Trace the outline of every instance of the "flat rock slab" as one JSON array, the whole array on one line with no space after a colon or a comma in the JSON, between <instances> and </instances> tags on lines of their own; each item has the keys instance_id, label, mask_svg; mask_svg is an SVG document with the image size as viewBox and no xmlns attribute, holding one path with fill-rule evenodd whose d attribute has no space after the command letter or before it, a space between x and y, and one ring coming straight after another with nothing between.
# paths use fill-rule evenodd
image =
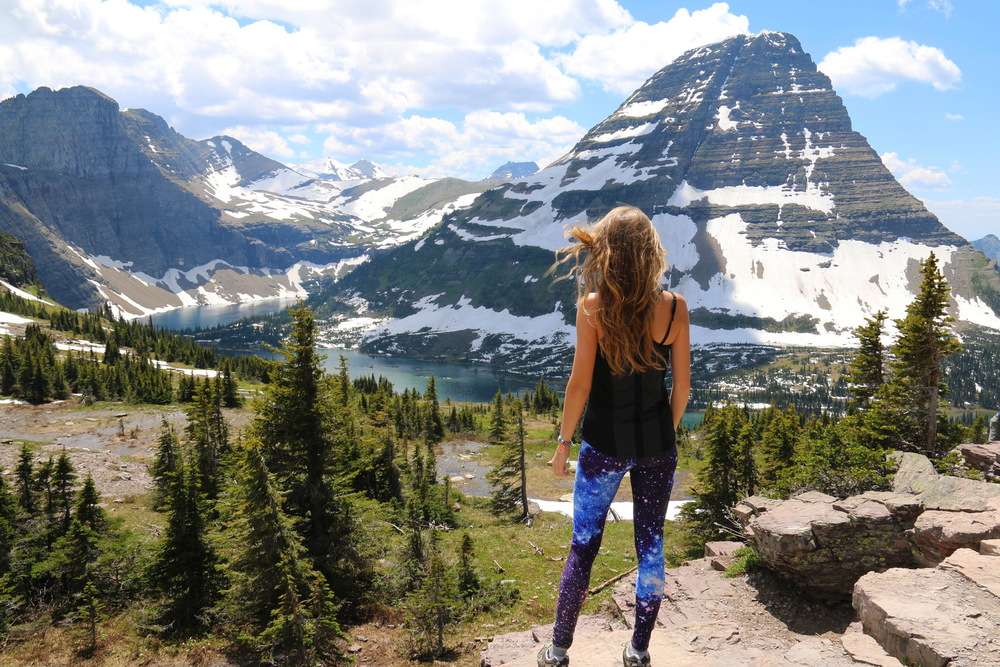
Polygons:
<instances>
[{"instance_id":1,"label":"flat rock slab","mask_svg":"<svg viewBox=\"0 0 1000 667\"><path fill-rule=\"evenodd\" d=\"M978 512L990 510L990 501L1000 498L1000 485L987 483L958 477L939 475L925 456L911 453L897 453L892 456L899 461L899 467L893 478L893 492L918 495L925 510L934 510L968 512Z\"/></svg>"},{"instance_id":2,"label":"flat rock slab","mask_svg":"<svg viewBox=\"0 0 1000 667\"><path fill-rule=\"evenodd\" d=\"M968 549L959 549L939 565L939 569L956 571L967 579L986 589L995 596L1000 598L1000 557L980 554Z\"/></svg>"},{"instance_id":3,"label":"flat rock slab","mask_svg":"<svg viewBox=\"0 0 1000 667\"><path fill-rule=\"evenodd\" d=\"M937 568L913 570L895 568L882 573L870 573L862 577L855 586L853 601L866 633L874 637L887 653L901 660L927 667L967 667L1000 665L1000 599L955 571Z\"/></svg>"},{"instance_id":4,"label":"flat rock slab","mask_svg":"<svg viewBox=\"0 0 1000 667\"><path fill-rule=\"evenodd\" d=\"M994 498L987 503L988 511L966 512L931 510L924 512L916 521L911 539L916 549L914 554L918 563L925 567L934 567L958 549L969 549L980 551L982 541L1000 538L1000 498Z\"/></svg>"},{"instance_id":5,"label":"flat rock slab","mask_svg":"<svg viewBox=\"0 0 1000 667\"><path fill-rule=\"evenodd\" d=\"M876 667L901 667L902 663L894 657L887 655L875 639L860 632L845 634L841 639L842 646L855 662Z\"/></svg>"},{"instance_id":6,"label":"flat rock slab","mask_svg":"<svg viewBox=\"0 0 1000 667\"><path fill-rule=\"evenodd\" d=\"M534 655L541 646L551 642L553 623L526 631L510 633L494 636L481 654L481 667L495 667L506 664L528 653ZM592 616L581 616L578 620L575 637L576 645L585 640L588 635L596 633L606 633L626 629L624 623L617 621L613 622L603 618Z\"/></svg>"},{"instance_id":7,"label":"flat rock slab","mask_svg":"<svg viewBox=\"0 0 1000 667\"><path fill-rule=\"evenodd\" d=\"M1000 442L993 442L984 444L966 444L961 446L960 450L965 458L969 465L981 471L986 471L990 470L995 466L1000 466Z\"/></svg>"},{"instance_id":8,"label":"flat rock slab","mask_svg":"<svg viewBox=\"0 0 1000 667\"><path fill-rule=\"evenodd\" d=\"M693 624L670 631L654 631L649 648L652 665L677 667L809 667L858 664L847 658L842 648L830 640L816 637L807 638L789 648L773 649L745 645L736 626L722 621ZM569 654L571 667L621 667L623 646L631 637L631 631L616 632L586 635L575 640ZM507 664L511 667L536 667L536 649Z\"/></svg>"}]
</instances>

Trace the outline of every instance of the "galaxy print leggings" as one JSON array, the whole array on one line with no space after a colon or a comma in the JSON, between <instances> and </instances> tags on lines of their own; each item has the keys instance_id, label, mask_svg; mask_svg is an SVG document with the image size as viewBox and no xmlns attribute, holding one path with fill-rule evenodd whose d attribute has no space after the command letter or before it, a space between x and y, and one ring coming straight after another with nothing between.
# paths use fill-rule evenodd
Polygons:
<instances>
[{"instance_id":1,"label":"galaxy print leggings","mask_svg":"<svg viewBox=\"0 0 1000 667\"><path fill-rule=\"evenodd\" d=\"M640 459L621 459L600 453L584 441L581 445L574 487L574 533L570 551L561 579L552 644L565 648L571 647L576 623L588 590L592 565L600 548L607 512L625 473L630 471L634 505L633 516L636 552L639 566L636 587L636 616L632 641L634 647L639 650L647 649L663 595L664 579L663 528L677 461L676 452L654 458Z\"/></svg>"}]
</instances>

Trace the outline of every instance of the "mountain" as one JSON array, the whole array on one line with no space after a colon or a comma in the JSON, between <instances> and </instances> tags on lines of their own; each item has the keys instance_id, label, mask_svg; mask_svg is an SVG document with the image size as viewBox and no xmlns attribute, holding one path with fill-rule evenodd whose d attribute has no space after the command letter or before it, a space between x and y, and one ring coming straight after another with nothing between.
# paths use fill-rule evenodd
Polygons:
<instances>
[{"instance_id":1,"label":"mountain","mask_svg":"<svg viewBox=\"0 0 1000 667\"><path fill-rule=\"evenodd\" d=\"M298 173L322 180L341 181L348 181L387 178L393 177L374 164L362 159L349 166L339 163L329 157L325 157L295 165L288 166Z\"/></svg>"},{"instance_id":2,"label":"mountain","mask_svg":"<svg viewBox=\"0 0 1000 667\"><path fill-rule=\"evenodd\" d=\"M371 260L317 300L349 303L370 324L361 348L371 352L443 356L470 361L541 367L566 364L571 355L575 295L573 286L544 277L564 239L565 225L595 222L620 202L637 205L651 217L666 247L671 267L663 283L687 297L697 342L760 342L805 345L851 345L851 330L881 308L900 318L917 288L919 263L933 251L940 259L953 290L953 311L961 321L1000 328L1000 277L993 262L948 229L896 181L861 134L855 131L843 102L793 35L766 31L691 50L655 74L606 119L591 129L565 157L534 175L506 183L481 195L470 207L452 213L426 237Z\"/></svg>"},{"instance_id":3,"label":"mountain","mask_svg":"<svg viewBox=\"0 0 1000 667\"><path fill-rule=\"evenodd\" d=\"M538 172L538 165L534 162L521 162L517 163L509 161L497 169L484 180L518 179L530 176Z\"/></svg>"},{"instance_id":4,"label":"mountain","mask_svg":"<svg viewBox=\"0 0 1000 667\"><path fill-rule=\"evenodd\" d=\"M96 89L79 86L55 91L44 88L0 102L0 229L22 240L51 296L71 308L89 308L109 301L125 315L137 316L159 309L206 303L230 303L272 297L305 296L310 285L332 281L368 258L368 253L418 238L458 205L455 199L485 190L486 185L439 187L439 180L414 177L394 178L363 159L347 168L328 159L299 172L252 150L232 137L219 136L197 141L182 136L157 115L143 109L120 110L116 102Z\"/></svg>"},{"instance_id":5,"label":"mountain","mask_svg":"<svg viewBox=\"0 0 1000 667\"><path fill-rule=\"evenodd\" d=\"M1000 260L1000 238L992 234L988 235L978 240L972 242L971 245L982 252L986 256L995 260Z\"/></svg>"}]
</instances>

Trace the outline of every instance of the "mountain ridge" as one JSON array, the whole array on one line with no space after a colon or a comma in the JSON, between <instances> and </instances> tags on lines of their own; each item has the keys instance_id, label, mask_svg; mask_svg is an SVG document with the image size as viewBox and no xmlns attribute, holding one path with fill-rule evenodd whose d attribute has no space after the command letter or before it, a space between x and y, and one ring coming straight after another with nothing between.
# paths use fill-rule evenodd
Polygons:
<instances>
[{"instance_id":1,"label":"mountain ridge","mask_svg":"<svg viewBox=\"0 0 1000 667\"><path fill-rule=\"evenodd\" d=\"M518 356L567 360L572 345L554 334L572 323L576 295L567 283L540 282L553 260L552 251L564 245L564 225L595 222L621 201L640 207L652 218L672 263L664 285L685 294L701 341L827 345L851 344L850 330L883 307L897 318L913 296L919 264L932 250L938 254L953 288L953 312L965 321L1000 328L1000 278L993 264L945 226L895 180L863 136L854 130L843 102L792 34L764 32L690 50L651 77L610 116L590 130L567 155L537 174L503 184L451 215L421 241L407 244L363 267L315 301L351 299L368 319L382 319L361 341L363 351L392 354L440 352L465 361L506 364Z\"/></svg>"}]
</instances>

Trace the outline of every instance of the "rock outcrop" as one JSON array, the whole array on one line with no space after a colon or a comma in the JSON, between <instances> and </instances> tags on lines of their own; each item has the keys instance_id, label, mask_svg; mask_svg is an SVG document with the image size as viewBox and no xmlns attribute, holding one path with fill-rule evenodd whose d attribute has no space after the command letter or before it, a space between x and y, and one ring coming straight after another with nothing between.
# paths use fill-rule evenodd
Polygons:
<instances>
[{"instance_id":1,"label":"rock outcrop","mask_svg":"<svg viewBox=\"0 0 1000 667\"><path fill-rule=\"evenodd\" d=\"M910 495L885 492L870 492L841 501L819 492L809 492L784 502L754 498L747 499L736 510L749 540L768 567L813 595L824 598L849 598L859 577L870 571L882 571L894 567L912 567L915 563L908 537L921 511L920 501Z\"/></svg>"},{"instance_id":2,"label":"rock outcrop","mask_svg":"<svg viewBox=\"0 0 1000 667\"><path fill-rule=\"evenodd\" d=\"M1000 479L1000 440L983 444L965 444L959 448L969 466L984 473L988 481Z\"/></svg>"},{"instance_id":3,"label":"rock outcrop","mask_svg":"<svg viewBox=\"0 0 1000 667\"><path fill-rule=\"evenodd\" d=\"M987 665L1000 665L1000 557L980 554L968 549L959 549L934 568L913 570L893 569L880 573L873 572L861 578L854 589L853 602L866 633L874 637L889 654L923 667L981 667Z\"/></svg>"},{"instance_id":4,"label":"rock outcrop","mask_svg":"<svg viewBox=\"0 0 1000 667\"><path fill-rule=\"evenodd\" d=\"M816 492L805 493L786 501L754 497L746 499L735 509L746 536L769 567L815 596L849 598L859 577L869 572L881 572L891 568L934 567L960 548L978 550L983 541L1000 538L1000 486L963 478L939 475L925 456L907 453L895 455L899 466L894 478L892 492L871 492L841 500Z\"/></svg>"},{"instance_id":5,"label":"rock outcrop","mask_svg":"<svg viewBox=\"0 0 1000 667\"><path fill-rule=\"evenodd\" d=\"M653 664L675 667L725 667L759 665L778 667L851 667L858 665L901 666L897 660L887 655L873 639L863 634L852 608L845 602L821 602L812 599L767 571L729 579L712 567L712 559L724 556L732 547L719 546L715 554L666 571L665 597L649 647ZM631 630L596 631L592 618L578 628L570 654L572 667L605 667L621 664L621 649L631 635ZM511 667L534 667L537 650L551 638L551 626L493 638L483 656L482 665L492 667L502 663ZM619 583L612 594L619 613L629 622L633 615L635 575Z\"/></svg>"}]
</instances>

